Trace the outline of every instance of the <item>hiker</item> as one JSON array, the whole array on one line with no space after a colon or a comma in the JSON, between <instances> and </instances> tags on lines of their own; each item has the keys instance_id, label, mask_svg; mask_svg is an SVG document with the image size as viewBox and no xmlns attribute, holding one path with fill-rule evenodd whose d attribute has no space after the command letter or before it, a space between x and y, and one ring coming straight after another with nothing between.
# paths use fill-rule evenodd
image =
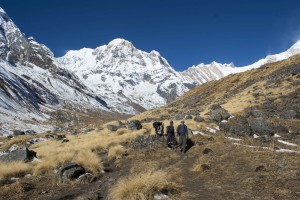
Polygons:
<instances>
[{"instance_id":1,"label":"hiker","mask_svg":"<svg viewBox=\"0 0 300 200\"><path fill-rule=\"evenodd\" d=\"M178 125L177 129L177 133L179 136L179 145L177 145L181 148L181 152L185 153L187 144L188 134L188 129L186 125L184 124L184 120L183 122L182 120L180 125Z\"/></svg>"},{"instance_id":2,"label":"hiker","mask_svg":"<svg viewBox=\"0 0 300 200\"><path fill-rule=\"evenodd\" d=\"M169 148L170 146L170 148L175 146L176 144L177 146L177 142L175 136L175 132L173 124L173 121L170 121L170 125L168 126L167 127L167 144Z\"/></svg>"},{"instance_id":3,"label":"hiker","mask_svg":"<svg viewBox=\"0 0 300 200\"><path fill-rule=\"evenodd\" d=\"M162 137L164 142L164 124L161 122L154 122L153 125L154 129L155 127L156 138L159 139Z\"/></svg>"}]
</instances>

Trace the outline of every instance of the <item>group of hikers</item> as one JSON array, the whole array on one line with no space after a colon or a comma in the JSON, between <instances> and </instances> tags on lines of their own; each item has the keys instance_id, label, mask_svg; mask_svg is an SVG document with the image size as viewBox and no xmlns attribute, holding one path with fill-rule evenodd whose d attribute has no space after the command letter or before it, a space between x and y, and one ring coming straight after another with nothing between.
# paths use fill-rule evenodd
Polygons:
<instances>
[{"instance_id":1,"label":"group of hikers","mask_svg":"<svg viewBox=\"0 0 300 200\"><path fill-rule=\"evenodd\" d=\"M181 121L176 130L177 134L179 137L179 142L177 143L173 121L170 121L170 125L166 127L167 142L166 140L168 147L169 147L173 149L179 147L180 147L181 152L184 153L186 152L188 137L188 129L184 121ZM161 122L154 122L153 125L153 127L155 130L156 135L157 139L163 138L162 139L164 142L164 124Z\"/></svg>"}]
</instances>

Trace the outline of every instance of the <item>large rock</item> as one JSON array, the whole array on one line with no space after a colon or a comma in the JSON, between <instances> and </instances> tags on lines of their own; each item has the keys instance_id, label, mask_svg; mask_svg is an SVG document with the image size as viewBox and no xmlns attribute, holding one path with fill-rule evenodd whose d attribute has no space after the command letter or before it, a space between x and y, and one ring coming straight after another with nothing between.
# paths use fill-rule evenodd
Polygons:
<instances>
[{"instance_id":1,"label":"large rock","mask_svg":"<svg viewBox=\"0 0 300 200\"><path fill-rule=\"evenodd\" d=\"M272 127L268 124L266 120L260 117L261 118L252 118L248 119L249 126L251 127L252 133L260 136L265 135L274 135L274 131Z\"/></svg>"},{"instance_id":2,"label":"large rock","mask_svg":"<svg viewBox=\"0 0 300 200\"><path fill-rule=\"evenodd\" d=\"M194 121L197 122L203 122L205 120L200 116L198 115L194 117Z\"/></svg>"},{"instance_id":3,"label":"large rock","mask_svg":"<svg viewBox=\"0 0 300 200\"><path fill-rule=\"evenodd\" d=\"M25 132L23 131L17 130L13 130L13 135L16 136L21 135L25 135Z\"/></svg>"},{"instance_id":4,"label":"large rock","mask_svg":"<svg viewBox=\"0 0 300 200\"><path fill-rule=\"evenodd\" d=\"M210 120L215 122L219 123L223 120L227 120L231 115L228 112L228 111L223 108L215 108L217 109L210 110L209 114L210 116Z\"/></svg>"},{"instance_id":5,"label":"large rock","mask_svg":"<svg viewBox=\"0 0 300 200\"><path fill-rule=\"evenodd\" d=\"M7 162L23 161L26 162L33 160L36 156L36 152L32 151L27 148L22 148L24 149L18 149L14 151L10 152L7 154L3 155L0 157L0 161Z\"/></svg>"},{"instance_id":6,"label":"large rock","mask_svg":"<svg viewBox=\"0 0 300 200\"><path fill-rule=\"evenodd\" d=\"M85 169L81 166L76 163L67 163L65 164L59 168L57 173L59 181L62 182L66 182L71 180L76 179L82 175L85 174Z\"/></svg>"},{"instance_id":7,"label":"large rock","mask_svg":"<svg viewBox=\"0 0 300 200\"><path fill-rule=\"evenodd\" d=\"M138 120L133 120L129 122L128 125L128 129L131 130L138 130L142 129L142 125L140 121Z\"/></svg>"},{"instance_id":8,"label":"large rock","mask_svg":"<svg viewBox=\"0 0 300 200\"><path fill-rule=\"evenodd\" d=\"M117 131L120 127L121 126L113 125L107 125L107 129L111 131Z\"/></svg>"},{"instance_id":9,"label":"large rock","mask_svg":"<svg viewBox=\"0 0 300 200\"><path fill-rule=\"evenodd\" d=\"M248 123L247 119L246 118L242 116L237 116L239 117L235 117L228 120L228 122L221 122L219 126L220 130L221 130L227 133L230 133L241 136L249 136L253 135L251 128Z\"/></svg>"}]
</instances>

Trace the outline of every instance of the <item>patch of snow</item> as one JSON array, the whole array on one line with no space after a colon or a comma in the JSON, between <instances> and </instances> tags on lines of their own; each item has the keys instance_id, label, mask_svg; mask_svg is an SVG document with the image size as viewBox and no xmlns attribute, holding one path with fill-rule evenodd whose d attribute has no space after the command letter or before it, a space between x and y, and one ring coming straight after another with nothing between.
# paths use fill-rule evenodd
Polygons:
<instances>
[{"instance_id":1,"label":"patch of snow","mask_svg":"<svg viewBox=\"0 0 300 200\"><path fill-rule=\"evenodd\" d=\"M192 131L193 135L198 135L199 134L203 136L207 135L206 134L200 131Z\"/></svg>"},{"instance_id":2,"label":"patch of snow","mask_svg":"<svg viewBox=\"0 0 300 200\"><path fill-rule=\"evenodd\" d=\"M253 136L255 139L261 137L255 134Z\"/></svg>"},{"instance_id":3,"label":"patch of snow","mask_svg":"<svg viewBox=\"0 0 300 200\"><path fill-rule=\"evenodd\" d=\"M273 137L277 138L281 138L281 136L277 134L276 135L275 133Z\"/></svg>"},{"instance_id":4,"label":"patch of snow","mask_svg":"<svg viewBox=\"0 0 300 200\"><path fill-rule=\"evenodd\" d=\"M239 141L240 141L242 140L238 138L228 137L224 137L230 140Z\"/></svg>"},{"instance_id":5,"label":"patch of snow","mask_svg":"<svg viewBox=\"0 0 300 200\"><path fill-rule=\"evenodd\" d=\"M154 196L154 200L162 200L167 199L170 197L168 195L162 194L155 194Z\"/></svg>"},{"instance_id":6,"label":"patch of snow","mask_svg":"<svg viewBox=\"0 0 300 200\"><path fill-rule=\"evenodd\" d=\"M293 143L287 142L283 140L278 139L278 142L291 146L298 146L298 145Z\"/></svg>"},{"instance_id":7,"label":"patch of snow","mask_svg":"<svg viewBox=\"0 0 300 200\"><path fill-rule=\"evenodd\" d=\"M206 127L206 130L207 128L209 132L215 134L217 130L214 129L209 127Z\"/></svg>"},{"instance_id":8,"label":"patch of snow","mask_svg":"<svg viewBox=\"0 0 300 200\"><path fill-rule=\"evenodd\" d=\"M17 145L15 144L13 144L8 150L9 152L13 152L21 148Z\"/></svg>"},{"instance_id":9,"label":"patch of snow","mask_svg":"<svg viewBox=\"0 0 300 200\"><path fill-rule=\"evenodd\" d=\"M276 152L289 153L295 153L300 154L300 151L291 150L287 149L278 149L280 150L275 150Z\"/></svg>"}]
</instances>

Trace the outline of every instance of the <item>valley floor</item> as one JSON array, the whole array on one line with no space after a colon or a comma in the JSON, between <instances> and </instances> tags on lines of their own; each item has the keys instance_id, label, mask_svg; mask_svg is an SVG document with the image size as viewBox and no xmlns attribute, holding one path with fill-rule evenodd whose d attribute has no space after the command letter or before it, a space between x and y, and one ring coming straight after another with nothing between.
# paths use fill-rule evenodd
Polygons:
<instances>
[{"instance_id":1,"label":"valley floor","mask_svg":"<svg viewBox=\"0 0 300 200\"><path fill-rule=\"evenodd\" d=\"M103 164L105 172L98 176L95 182L85 184L74 182L66 184L58 183L54 173L49 173L45 175L22 178L16 181L9 180L1 182L0 199L73 199L113 199L114 195L109 197L109 193L135 193L130 190L139 190L139 186L143 184L147 185L151 178L160 172L167 177L169 185L162 185L161 188L157 188L149 183L148 187L153 187L152 195L158 195L167 194L170 199L252 199L300 199L300 166L299 151L295 153L277 152L272 149L278 149L276 142L268 144L268 148L251 148L250 146L236 145L234 141L225 138L222 133L214 134L208 133L204 135L195 135L191 138L194 144L184 155L177 149L173 150L160 143L156 145L141 148L135 145L136 140L122 142L123 146L129 151L121 157L110 157L109 152L102 150L97 153ZM257 143L249 140L248 144L258 145ZM142 134L146 135L150 133L150 128ZM140 195L132 199L143 199ZM145 174L149 174L149 178L145 178ZM126 184L120 185L124 179ZM139 176L135 181L134 176ZM282 144L286 147L289 145ZM295 150L299 150L297 146Z\"/></svg>"}]
</instances>

